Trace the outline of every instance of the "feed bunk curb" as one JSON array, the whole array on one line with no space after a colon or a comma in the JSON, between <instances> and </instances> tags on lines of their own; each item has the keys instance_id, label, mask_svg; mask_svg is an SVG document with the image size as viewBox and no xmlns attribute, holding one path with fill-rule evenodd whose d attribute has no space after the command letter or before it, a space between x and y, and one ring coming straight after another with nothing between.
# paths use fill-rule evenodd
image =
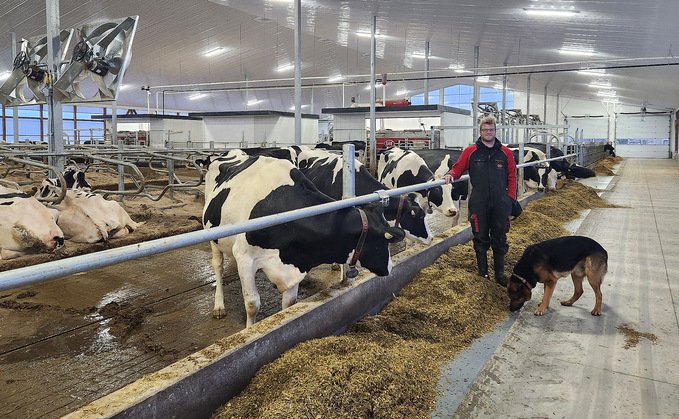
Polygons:
<instances>
[{"instance_id":1,"label":"feed bunk curb","mask_svg":"<svg viewBox=\"0 0 679 419\"><path fill-rule=\"evenodd\" d=\"M467 227L453 235L440 240L421 251L406 258L395 266L388 277L370 277L357 279L353 284L340 289L328 289L258 323L253 326L191 355L159 371L146 376L65 416L69 418L115 417L120 418L199 418L208 417L220 406L236 395L247 385L258 369L277 358L285 351L304 341L343 332L348 326L366 315L379 312L422 269L432 263L452 246L462 244L471 239L471 228Z\"/></svg>"}]
</instances>

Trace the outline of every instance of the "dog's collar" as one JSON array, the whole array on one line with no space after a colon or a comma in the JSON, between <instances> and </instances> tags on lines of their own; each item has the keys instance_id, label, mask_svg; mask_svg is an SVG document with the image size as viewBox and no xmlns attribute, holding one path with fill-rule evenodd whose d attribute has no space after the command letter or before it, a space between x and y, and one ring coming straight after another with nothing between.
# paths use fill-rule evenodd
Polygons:
<instances>
[{"instance_id":1,"label":"dog's collar","mask_svg":"<svg viewBox=\"0 0 679 419\"><path fill-rule=\"evenodd\" d=\"M532 290L534 287L530 285L530 284L526 279L515 273L513 273L513 277L514 276L517 278L525 285L530 289Z\"/></svg>"}]
</instances>

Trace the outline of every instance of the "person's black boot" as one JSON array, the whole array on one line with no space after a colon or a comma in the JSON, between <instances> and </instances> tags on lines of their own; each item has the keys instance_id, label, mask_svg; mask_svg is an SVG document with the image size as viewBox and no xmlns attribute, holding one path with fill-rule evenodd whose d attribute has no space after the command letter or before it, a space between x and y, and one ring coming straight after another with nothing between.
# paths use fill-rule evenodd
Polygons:
<instances>
[{"instance_id":1,"label":"person's black boot","mask_svg":"<svg viewBox=\"0 0 679 419\"><path fill-rule=\"evenodd\" d=\"M478 275L486 279L488 279L489 278L488 273L488 263L487 252L483 252L477 251L476 254L478 273Z\"/></svg>"},{"instance_id":2,"label":"person's black boot","mask_svg":"<svg viewBox=\"0 0 679 419\"><path fill-rule=\"evenodd\" d=\"M504 273L504 264L505 254L500 255L495 253L493 255L494 263L495 277L495 281L504 288L507 284Z\"/></svg>"}]
</instances>

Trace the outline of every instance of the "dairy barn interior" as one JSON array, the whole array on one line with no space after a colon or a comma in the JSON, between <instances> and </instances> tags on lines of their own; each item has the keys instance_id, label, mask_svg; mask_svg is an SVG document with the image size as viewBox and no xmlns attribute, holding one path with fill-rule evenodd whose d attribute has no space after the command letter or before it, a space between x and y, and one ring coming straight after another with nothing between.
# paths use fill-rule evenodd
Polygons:
<instances>
[{"instance_id":1,"label":"dairy barn interior","mask_svg":"<svg viewBox=\"0 0 679 419\"><path fill-rule=\"evenodd\" d=\"M674 220L678 205L679 3L675 1L476 0L378 1L285 0L111 1L7 0L0 7L0 412L2 418L201 417L376 417L383 418L512 417L675 417L679 411L679 264L679 228ZM424 180L392 185L379 178L379 162L393 151L439 149L453 157L479 137L478 121L487 115L497 118L497 139L525 153L529 143L544 152L518 170L518 197L524 212L511 221L504 274L508 280L527 246L561 236L586 236L603 245L609 257L600 317L589 314L596 297L589 284L572 308L558 303L577 293L566 271L544 315L535 315L545 291L539 283L521 310L510 312L508 290L491 280L478 277L466 196L454 202L454 211L408 207L408 194L443 186L442 172L430 167ZM344 187L340 200L315 191L300 165L306 153L341 163ZM427 233L417 239L404 223L379 216L398 204L397 215L423 213ZM237 246L215 273L211 243L248 238L246 249ZM378 216L379 244L363 250L368 221L349 223L373 209ZM529 170L550 170L561 163L554 187L529 179ZM304 185L320 206L277 191L291 183ZM383 185L361 193L361 165ZM211 172L219 158L241 164L236 171ZM330 251L343 246L346 259L331 265ZM260 269L248 258L253 255L276 264ZM369 270L378 260L390 269L381 276ZM299 219L317 227L315 231L299 229ZM230 189L215 193L226 176ZM304 270L290 261L306 260ZM320 222L331 216L340 224Z\"/></svg>"}]
</instances>

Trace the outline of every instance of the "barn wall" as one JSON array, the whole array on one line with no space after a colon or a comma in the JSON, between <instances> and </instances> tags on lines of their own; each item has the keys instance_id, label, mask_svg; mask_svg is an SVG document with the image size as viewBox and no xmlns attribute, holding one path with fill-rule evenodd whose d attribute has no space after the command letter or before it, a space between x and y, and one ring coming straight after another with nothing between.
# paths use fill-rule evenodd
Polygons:
<instances>
[{"instance_id":1,"label":"barn wall","mask_svg":"<svg viewBox=\"0 0 679 419\"><path fill-rule=\"evenodd\" d=\"M186 147L189 140L194 144L204 142L203 122L199 120L173 119L153 119L150 121L149 146L159 148L166 147L166 140L172 142L173 147ZM168 131L170 134L168 138Z\"/></svg>"},{"instance_id":2,"label":"barn wall","mask_svg":"<svg viewBox=\"0 0 679 419\"><path fill-rule=\"evenodd\" d=\"M271 123L266 137L269 144L275 143L277 146L294 145L294 118L281 116L274 119ZM301 140L302 144L315 144L318 140L318 119L301 118Z\"/></svg>"}]
</instances>

